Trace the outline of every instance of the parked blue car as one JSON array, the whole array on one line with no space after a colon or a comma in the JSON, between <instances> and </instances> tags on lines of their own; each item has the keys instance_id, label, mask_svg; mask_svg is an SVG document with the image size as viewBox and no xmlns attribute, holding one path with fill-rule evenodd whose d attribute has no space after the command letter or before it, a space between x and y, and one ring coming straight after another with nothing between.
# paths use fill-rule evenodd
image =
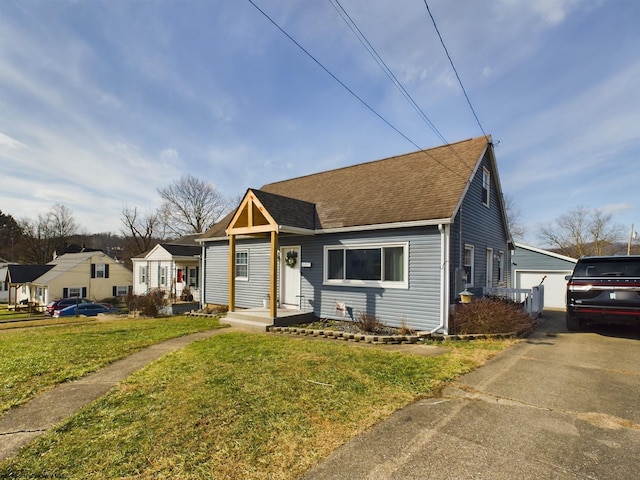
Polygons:
<instances>
[{"instance_id":1,"label":"parked blue car","mask_svg":"<svg viewBox=\"0 0 640 480\"><path fill-rule=\"evenodd\" d=\"M69 316L96 316L101 313L107 313L111 311L111 308L101 304L95 303L83 303L76 305L71 305L60 310L55 310L53 316L54 318Z\"/></svg>"}]
</instances>

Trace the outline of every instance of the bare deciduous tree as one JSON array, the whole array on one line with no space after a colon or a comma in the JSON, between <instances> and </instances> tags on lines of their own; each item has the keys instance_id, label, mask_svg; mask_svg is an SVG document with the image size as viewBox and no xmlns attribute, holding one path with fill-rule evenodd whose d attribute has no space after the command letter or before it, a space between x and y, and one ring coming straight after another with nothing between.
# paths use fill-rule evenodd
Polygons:
<instances>
[{"instance_id":1,"label":"bare deciduous tree","mask_svg":"<svg viewBox=\"0 0 640 480\"><path fill-rule=\"evenodd\" d=\"M150 249L155 239L160 239L164 238L161 219L159 212L149 212L146 214L139 214L137 207L131 208L125 206L122 211L121 221L123 225L121 232L130 245L131 255L138 255Z\"/></svg>"},{"instance_id":2,"label":"bare deciduous tree","mask_svg":"<svg viewBox=\"0 0 640 480\"><path fill-rule=\"evenodd\" d=\"M507 217L508 226L512 237L515 241L519 241L523 240L526 233L526 228L521 222L521 210L516 204L514 199L510 194L505 194L503 198Z\"/></svg>"},{"instance_id":3,"label":"bare deciduous tree","mask_svg":"<svg viewBox=\"0 0 640 480\"><path fill-rule=\"evenodd\" d=\"M230 207L230 201L209 182L200 180L190 175L186 175L167 187L157 189L163 201L160 210L169 231L176 236L182 236L197 233L202 233L209 229Z\"/></svg>"},{"instance_id":4,"label":"bare deciduous tree","mask_svg":"<svg viewBox=\"0 0 640 480\"><path fill-rule=\"evenodd\" d=\"M43 264L52 260L55 252L62 253L67 246L69 241L77 231L78 227L73 217L72 211L66 206L59 204L55 204L47 213L38 215L37 220L33 220L26 218L19 221L27 248L26 260L37 263Z\"/></svg>"},{"instance_id":5,"label":"bare deciduous tree","mask_svg":"<svg viewBox=\"0 0 640 480\"><path fill-rule=\"evenodd\" d=\"M591 255L604 255L610 253L607 249L622 238L622 226L613 222L611 214L606 214L597 209L590 209L583 206L578 206L567 213L557 218L553 224L542 226L539 233L540 238L565 255L576 258Z\"/></svg>"}]
</instances>

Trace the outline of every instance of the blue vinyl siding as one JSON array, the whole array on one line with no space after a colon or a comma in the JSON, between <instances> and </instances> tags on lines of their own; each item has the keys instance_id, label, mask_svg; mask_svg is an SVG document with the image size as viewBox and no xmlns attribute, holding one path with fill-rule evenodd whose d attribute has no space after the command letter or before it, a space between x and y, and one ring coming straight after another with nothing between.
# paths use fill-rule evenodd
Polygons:
<instances>
[{"instance_id":1,"label":"blue vinyl siding","mask_svg":"<svg viewBox=\"0 0 640 480\"><path fill-rule=\"evenodd\" d=\"M504 275L506 284L510 286L511 268L510 253L507 242L507 229L501 207L502 205L496 182L497 178L487 152L476 172L451 228L451 301L454 301L457 295L455 283L455 269L463 266L464 253L465 245L474 245L474 274L473 283L474 287L469 289L476 295L480 295L486 282L487 248L492 248L494 254L504 252ZM482 185L483 167L490 171L491 186L489 208L482 201ZM495 259L492 276L494 285L498 285L498 263Z\"/></svg>"},{"instance_id":2,"label":"blue vinyl siding","mask_svg":"<svg viewBox=\"0 0 640 480\"><path fill-rule=\"evenodd\" d=\"M513 257L514 267L518 270L530 270L553 271L572 271L575 266L575 261L571 261L534 251L518 246L516 246L515 252Z\"/></svg>"},{"instance_id":3,"label":"blue vinyl siding","mask_svg":"<svg viewBox=\"0 0 640 480\"><path fill-rule=\"evenodd\" d=\"M301 246L300 265L311 263L310 267L301 267L301 282L302 310L313 311L319 318L341 318L336 315L336 302L344 302L352 318L362 312L377 316L382 323L392 326L401 326L405 323L415 329L427 330L436 328L440 322L440 293L442 272L440 262L440 235L437 226L358 233L305 236L280 235L279 246ZM342 245L379 245L404 242L408 243L408 289L395 289L333 285L323 285L324 247ZM237 250L249 248L249 281L236 281L236 305L241 308L261 306L263 297L269 289L269 242L264 240L237 241ZM228 241L208 243L205 248L207 265L205 303L228 304L227 282L228 276Z\"/></svg>"}]
</instances>

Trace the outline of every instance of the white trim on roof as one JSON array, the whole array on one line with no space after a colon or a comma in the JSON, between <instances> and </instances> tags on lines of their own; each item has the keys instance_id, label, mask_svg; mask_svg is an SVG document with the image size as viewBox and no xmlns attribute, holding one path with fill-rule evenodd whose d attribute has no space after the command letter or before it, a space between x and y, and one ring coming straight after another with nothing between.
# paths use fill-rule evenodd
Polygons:
<instances>
[{"instance_id":1,"label":"white trim on roof","mask_svg":"<svg viewBox=\"0 0 640 480\"><path fill-rule=\"evenodd\" d=\"M291 233L303 235L313 235L370 231L417 227L430 226L447 225L453 223L453 219L449 218L437 219L391 223L381 224L352 226L313 230L291 227L287 227L281 226L280 233ZM198 241L203 243L229 240L227 236L198 239ZM237 238L251 238L251 235L238 235Z\"/></svg>"},{"instance_id":2,"label":"white trim on roof","mask_svg":"<svg viewBox=\"0 0 640 480\"><path fill-rule=\"evenodd\" d=\"M530 246L520 243L516 242L514 246L521 248L552 257L575 263L577 262L577 259L559 254L546 250Z\"/></svg>"}]
</instances>

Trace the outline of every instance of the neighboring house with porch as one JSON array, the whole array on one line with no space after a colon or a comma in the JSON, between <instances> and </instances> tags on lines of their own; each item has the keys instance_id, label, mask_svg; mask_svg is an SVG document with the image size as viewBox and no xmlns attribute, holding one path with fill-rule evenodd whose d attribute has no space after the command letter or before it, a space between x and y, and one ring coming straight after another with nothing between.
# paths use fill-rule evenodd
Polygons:
<instances>
[{"instance_id":1,"label":"neighboring house with porch","mask_svg":"<svg viewBox=\"0 0 640 480\"><path fill-rule=\"evenodd\" d=\"M39 281L40 277L53 268L53 265L31 264L33 265L12 264L7 265L3 279L7 287L7 302L9 307L15 307L21 304L28 304L42 307L48 303L47 298L46 286Z\"/></svg>"},{"instance_id":2,"label":"neighboring house with porch","mask_svg":"<svg viewBox=\"0 0 640 480\"><path fill-rule=\"evenodd\" d=\"M200 259L202 247L193 240L200 235L191 235L177 240L171 243L160 243L147 252L131 259L133 264L133 292L137 295L145 295L156 289L163 291L170 299L199 302L200 296Z\"/></svg>"},{"instance_id":3,"label":"neighboring house with porch","mask_svg":"<svg viewBox=\"0 0 640 480\"><path fill-rule=\"evenodd\" d=\"M577 259L520 243L516 243L511 266L512 270L513 286L517 289L529 289L541 283L544 287L544 308L561 309L566 308L566 283L565 276L571 274L576 263Z\"/></svg>"},{"instance_id":4,"label":"neighboring house with porch","mask_svg":"<svg viewBox=\"0 0 640 480\"><path fill-rule=\"evenodd\" d=\"M376 316L382 323L393 326L405 325L418 330L448 330L450 312L461 291L466 290L480 296L484 286L509 286L511 242L493 146L490 137L480 137L431 149L269 184L259 189L249 189L237 209L203 235L203 305L227 305L230 311L265 307L275 326L284 315L283 308L308 313L321 318L355 318L360 312Z\"/></svg>"},{"instance_id":5,"label":"neighboring house with porch","mask_svg":"<svg viewBox=\"0 0 640 480\"><path fill-rule=\"evenodd\" d=\"M126 296L132 286L132 273L123 265L100 251L87 251L76 253L68 253L61 255L45 265L9 265L7 277L9 282L9 303L19 303L22 299L39 306L43 306L55 299L78 296L97 301L109 298ZM10 293L13 288L14 294Z\"/></svg>"}]
</instances>

